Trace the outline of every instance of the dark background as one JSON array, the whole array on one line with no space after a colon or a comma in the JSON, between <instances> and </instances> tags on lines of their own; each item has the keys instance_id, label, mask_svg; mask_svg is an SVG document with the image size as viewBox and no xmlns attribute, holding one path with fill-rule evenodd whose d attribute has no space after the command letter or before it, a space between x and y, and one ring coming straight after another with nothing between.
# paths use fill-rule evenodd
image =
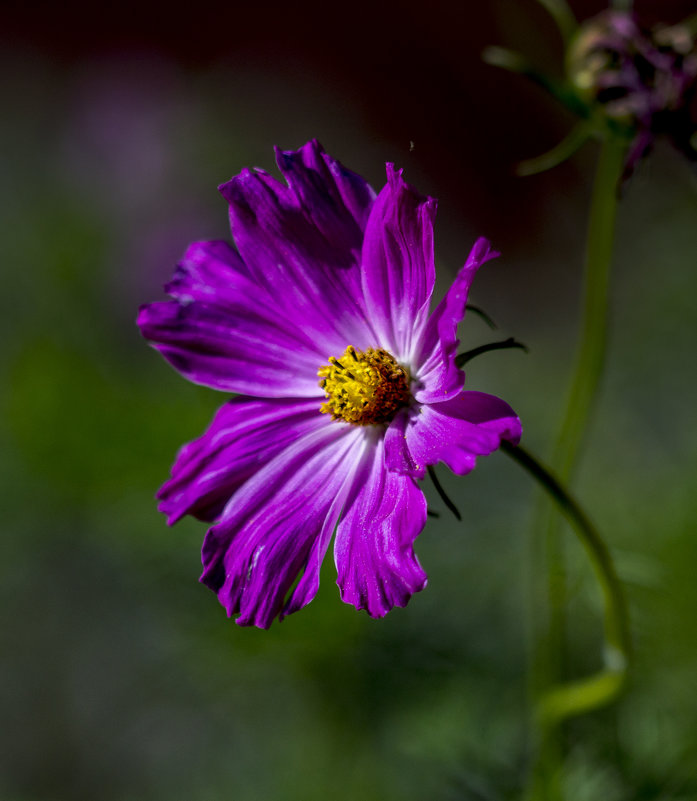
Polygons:
<instances>
[{"instance_id":1,"label":"dark background","mask_svg":"<svg viewBox=\"0 0 697 801\"><path fill-rule=\"evenodd\" d=\"M138 304L155 298L190 240L227 236L226 208L215 187L248 164L272 168L272 145L294 149L311 137L379 188L389 159L422 191L438 197L437 252L442 292L478 235L488 236L503 255L478 275L472 296L502 327L495 337L514 335L531 349L483 356L468 370L468 387L502 395L520 413L529 449L545 454L562 406L576 330L585 222L597 146L590 143L569 162L539 177L517 178L514 165L555 145L575 121L535 86L481 62L483 48L494 43L517 49L549 73L563 74L562 44L545 10L533 1L492 0L486 3L236 4L86 6L6 3L0 12L0 278L0 497L4 519L0 568L0 797L9 801L199 799L519 799L530 745L526 722L526 586L545 580L529 560L531 481L498 453L465 479L442 477L465 518L431 520L416 547L431 582L408 606L377 622L340 603L330 557L314 604L267 632L238 629L197 580L203 525L189 520L168 531L152 500L180 444L200 434L223 397L183 381L141 340L133 323ZM697 428L694 421L697 182L691 168L661 143L625 189L618 222L610 350L603 388L576 488L611 544L630 597L637 660L628 692L619 706L571 726L565 780L571 800L695 799L697 655L695 616ZM570 661L575 675L598 667L600 602L583 558L569 536L571 574ZM693 2L636 3L644 21L676 21L696 10ZM470 316L461 329L467 347L493 338L482 322ZM601 3L571 3L580 19L601 10Z\"/></svg>"}]
</instances>

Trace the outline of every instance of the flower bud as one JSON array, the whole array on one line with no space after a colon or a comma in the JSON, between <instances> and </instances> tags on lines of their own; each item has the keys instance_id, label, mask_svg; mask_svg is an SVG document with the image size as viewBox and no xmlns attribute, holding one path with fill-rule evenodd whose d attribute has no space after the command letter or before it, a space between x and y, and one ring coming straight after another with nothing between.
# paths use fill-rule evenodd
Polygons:
<instances>
[{"instance_id":1,"label":"flower bud","mask_svg":"<svg viewBox=\"0 0 697 801\"><path fill-rule=\"evenodd\" d=\"M695 129L690 120L689 105L694 96L697 76L697 54L690 32L681 26L661 26L649 31L640 27L632 14L610 10L590 19L581 25L567 52L567 69L569 78L580 97L612 126L625 128L633 138L627 165L629 172L638 159L647 153L656 134L668 134L681 150L688 151Z\"/></svg>"}]
</instances>

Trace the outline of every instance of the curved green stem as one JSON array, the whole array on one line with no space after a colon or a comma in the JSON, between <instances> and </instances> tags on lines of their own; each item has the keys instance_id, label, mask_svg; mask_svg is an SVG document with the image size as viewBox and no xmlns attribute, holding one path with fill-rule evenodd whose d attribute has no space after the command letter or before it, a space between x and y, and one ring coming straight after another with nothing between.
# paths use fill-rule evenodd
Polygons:
<instances>
[{"instance_id":1,"label":"curved green stem","mask_svg":"<svg viewBox=\"0 0 697 801\"><path fill-rule=\"evenodd\" d=\"M526 59L523 55L500 46L487 46L482 53L483 60L490 65L499 67L508 71L523 75L546 91L568 109L584 120L589 116L589 109L586 103L581 100L576 92L567 82L555 80L541 72Z\"/></svg>"},{"instance_id":2,"label":"curved green stem","mask_svg":"<svg viewBox=\"0 0 697 801\"><path fill-rule=\"evenodd\" d=\"M529 176L538 174L557 166L571 157L591 136L592 130L587 121L582 121L575 126L565 138L550 150L536 157L520 162L515 170L518 176Z\"/></svg>"},{"instance_id":3,"label":"curved green stem","mask_svg":"<svg viewBox=\"0 0 697 801\"><path fill-rule=\"evenodd\" d=\"M630 657L630 639L628 613L621 585L610 554L603 540L579 504L544 465L523 448L503 441L501 448L536 479L553 499L561 513L572 526L591 563L603 595L605 644L603 669L590 677L554 686L545 693L539 703L537 711L541 725L546 730L569 717L587 712L608 703L616 697L624 682Z\"/></svg>"}]
</instances>

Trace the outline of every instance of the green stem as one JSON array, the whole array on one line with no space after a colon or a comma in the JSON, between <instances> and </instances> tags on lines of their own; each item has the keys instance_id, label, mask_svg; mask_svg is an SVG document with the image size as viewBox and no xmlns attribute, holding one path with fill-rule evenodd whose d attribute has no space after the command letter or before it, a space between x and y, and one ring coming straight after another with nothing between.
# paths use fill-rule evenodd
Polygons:
<instances>
[{"instance_id":1,"label":"green stem","mask_svg":"<svg viewBox=\"0 0 697 801\"><path fill-rule=\"evenodd\" d=\"M577 502L562 486L549 470L524 449L503 441L501 448L536 479L553 498L559 510L572 526L592 565L603 595L605 646L603 650L603 667L593 675L577 680L558 684L547 689L538 702L535 712L540 739L538 757L526 798L533 801L565 798L561 783L561 742L554 735L562 721L608 704L617 697L625 682L630 656L630 639L628 613L621 586L609 552L598 532Z\"/></svg>"},{"instance_id":2,"label":"green stem","mask_svg":"<svg viewBox=\"0 0 697 801\"><path fill-rule=\"evenodd\" d=\"M583 317L579 348L564 415L555 446L552 460L562 480L568 480L573 472L582 438L603 370L607 337L609 288L619 181L622 174L626 142L618 137L609 137L603 141L593 189L586 246Z\"/></svg>"},{"instance_id":3,"label":"green stem","mask_svg":"<svg viewBox=\"0 0 697 801\"><path fill-rule=\"evenodd\" d=\"M577 124L563 140L550 150L536 157L520 162L515 170L519 176L529 176L541 173L559 165L568 159L591 137L592 129L585 120Z\"/></svg>"},{"instance_id":4,"label":"green stem","mask_svg":"<svg viewBox=\"0 0 697 801\"><path fill-rule=\"evenodd\" d=\"M539 710L540 715L547 727L568 717L585 712L607 703L615 697L625 678L630 655L630 638L627 608L621 585L608 549L600 535L576 500L564 488L550 470L523 448L503 441L500 448L534 477L554 500L560 512L570 523L588 556L603 594L605 643L604 656L605 667L598 673L588 678L553 687L542 700Z\"/></svg>"},{"instance_id":5,"label":"green stem","mask_svg":"<svg viewBox=\"0 0 697 801\"><path fill-rule=\"evenodd\" d=\"M592 194L586 243L583 308L579 344L565 409L551 460L561 481L568 483L573 473L603 370L607 338L609 291L619 181L622 173L626 143L619 137L608 136L602 143ZM557 786L562 756L562 742L558 724L566 718L607 702L619 688L611 686L616 674L604 672L576 687L577 700L572 700L571 686L563 685L561 698L557 691L564 674L566 611L566 586L565 561L558 517L553 508L546 504L539 507L533 530L536 546L532 562L545 564L547 577L547 613L546 628L538 622L533 628L533 692L538 710L547 709L538 718L541 737L533 779L541 788L538 794L541 798L557 798L561 794ZM541 599L532 584L533 618L540 614L537 604Z\"/></svg>"},{"instance_id":6,"label":"green stem","mask_svg":"<svg viewBox=\"0 0 697 801\"><path fill-rule=\"evenodd\" d=\"M537 0L545 8L555 21L565 42L570 40L578 26L575 16L565 0Z\"/></svg>"},{"instance_id":7,"label":"green stem","mask_svg":"<svg viewBox=\"0 0 697 801\"><path fill-rule=\"evenodd\" d=\"M487 46L482 53L483 60L489 64L519 74L523 75L546 91L568 109L582 119L589 118L589 109L586 103L579 98L577 92L566 82L553 79L541 72L534 66L521 54L499 46Z\"/></svg>"},{"instance_id":8,"label":"green stem","mask_svg":"<svg viewBox=\"0 0 697 801\"><path fill-rule=\"evenodd\" d=\"M583 308L578 350L562 420L550 460L561 480L568 484L575 468L604 367L608 324L609 290L619 183L624 161L625 143L622 139L609 137L602 144L592 194L586 243ZM564 671L566 584L565 561L557 517L552 507L546 506L541 509L536 527L543 539L547 565L549 614L547 644L548 653L542 660L548 675L543 678L545 683L558 681Z\"/></svg>"}]
</instances>

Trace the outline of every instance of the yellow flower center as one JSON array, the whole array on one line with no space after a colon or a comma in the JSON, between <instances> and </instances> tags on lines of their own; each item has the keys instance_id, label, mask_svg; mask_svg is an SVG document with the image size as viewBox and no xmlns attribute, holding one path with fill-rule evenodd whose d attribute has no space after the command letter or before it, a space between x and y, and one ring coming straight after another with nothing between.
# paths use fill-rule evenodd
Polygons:
<instances>
[{"instance_id":1,"label":"yellow flower center","mask_svg":"<svg viewBox=\"0 0 697 801\"><path fill-rule=\"evenodd\" d=\"M320 386L324 389L327 400L320 408L321 413L330 413L335 420L344 420L355 425L388 424L400 409L408 405L410 400L409 375L407 370L396 362L393 356L384 350L369 348L364 352L358 351L350 345L339 359L330 356L328 365L319 368Z\"/></svg>"}]
</instances>

